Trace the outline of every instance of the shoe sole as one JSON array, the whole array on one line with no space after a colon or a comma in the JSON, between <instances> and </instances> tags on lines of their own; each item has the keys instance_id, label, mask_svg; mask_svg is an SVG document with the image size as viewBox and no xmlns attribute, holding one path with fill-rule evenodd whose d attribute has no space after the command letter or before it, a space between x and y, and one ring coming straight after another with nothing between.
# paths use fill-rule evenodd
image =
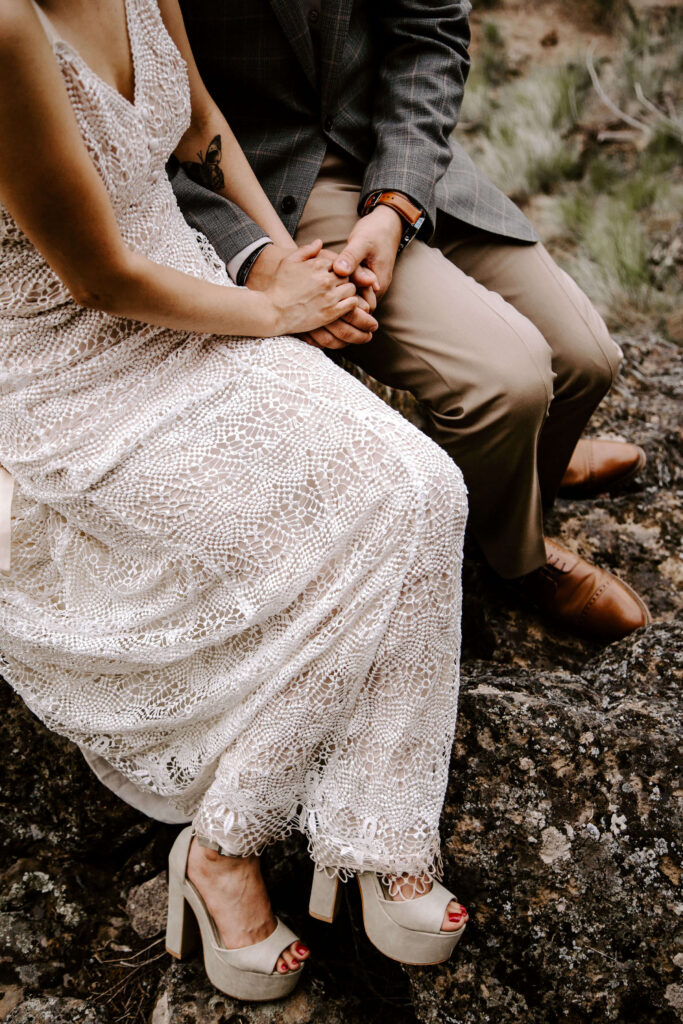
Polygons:
<instances>
[{"instance_id":1,"label":"shoe sole","mask_svg":"<svg viewBox=\"0 0 683 1024\"><path fill-rule=\"evenodd\" d=\"M334 917L324 916L314 912L309 909L309 916L319 921L330 924L334 923Z\"/></svg>"}]
</instances>

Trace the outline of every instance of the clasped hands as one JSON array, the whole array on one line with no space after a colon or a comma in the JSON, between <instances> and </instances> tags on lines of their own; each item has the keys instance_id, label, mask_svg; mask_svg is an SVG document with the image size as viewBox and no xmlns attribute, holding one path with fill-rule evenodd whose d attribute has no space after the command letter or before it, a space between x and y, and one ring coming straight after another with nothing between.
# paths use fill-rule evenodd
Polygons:
<instances>
[{"instance_id":1,"label":"clasped hands","mask_svg":"<svg viewBox=\"0 0 683 1024\"><path fill-rule=\"evenodd\" d=\"M316 347L327 349L340 349L349 345L364 344L370 341L379 324L374 315L378 301L385 293L391 282L397 252L403 230L400 216L392 209L386 206L378 207L357 222L340 254L323 248L315 258L328 260L328 270L342 279L349 279L357 288L357 301L354 307L341 318L300 335L306 342ZM251 270L247 282L247 287L261 291L268 289L283 259L291 257L292 249L272 244L262 251Z\"/></svg>"}]
</instances>

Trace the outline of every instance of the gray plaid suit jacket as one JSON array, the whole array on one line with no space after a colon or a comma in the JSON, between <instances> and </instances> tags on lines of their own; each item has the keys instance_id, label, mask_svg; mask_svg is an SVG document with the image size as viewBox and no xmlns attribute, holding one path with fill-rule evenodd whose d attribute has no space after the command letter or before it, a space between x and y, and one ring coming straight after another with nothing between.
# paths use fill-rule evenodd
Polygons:
<instances>
[{"instance_id":1,"label":"gray plaid suit jacket","mask_svg":"<svg viewBox=\"0 0 683 1024\"><path fill-rule=\"evenodd\" d=\"M363 166L362 198L375 189L401 190L427 212L422 237L432 236L438 209L487 231L523 241L536 241L537 233L518 208L479 171L461 147L450 138L458 117L469 66L469 0L323 0L317 49L306 21L303 0L180 0L191 45L205 83L235 133L266 192L292 235L318 174L328 142L333 141ZM207 236L226 263L264 233L236 205L192 182L175 163L170 172L181 209L187 220Z\"/></svg>"}]
</instances>

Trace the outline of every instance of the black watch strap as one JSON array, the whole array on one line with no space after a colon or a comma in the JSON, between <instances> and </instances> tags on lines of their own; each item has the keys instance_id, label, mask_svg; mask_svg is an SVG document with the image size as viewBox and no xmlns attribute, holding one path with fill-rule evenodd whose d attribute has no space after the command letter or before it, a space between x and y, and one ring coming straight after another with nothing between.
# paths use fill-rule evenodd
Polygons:
<instances>
[{"instance_id":1,"label":"black watch strap","mask_svg":"<svg viewBox=\"0 0 683 1024\"><path fill-rule=\"evenodd\" d=\"M246 285L249 274L255 262L266 247L274 243L267 241L252 251L246 258L241 265L236 276L236 284L240 286Z\"/></svg>"}]
</instances>

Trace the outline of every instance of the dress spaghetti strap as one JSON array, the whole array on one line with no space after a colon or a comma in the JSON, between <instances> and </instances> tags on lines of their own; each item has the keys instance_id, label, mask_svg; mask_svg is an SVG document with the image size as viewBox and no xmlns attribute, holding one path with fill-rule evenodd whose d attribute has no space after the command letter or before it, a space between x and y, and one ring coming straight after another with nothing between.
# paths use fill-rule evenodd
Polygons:
<instances>
[{"instance_id":1,"label":"dress spaghetti strap","mask_svg":"<svg viewBox=\"0 0 683 1024\"><path fill-rule=\"evenodd\" d=\"M31 3L36 13L51 44L61 39L61 38L51 21L36 1L37 0L31 0Z\"/></svg>"}]
</instances>

